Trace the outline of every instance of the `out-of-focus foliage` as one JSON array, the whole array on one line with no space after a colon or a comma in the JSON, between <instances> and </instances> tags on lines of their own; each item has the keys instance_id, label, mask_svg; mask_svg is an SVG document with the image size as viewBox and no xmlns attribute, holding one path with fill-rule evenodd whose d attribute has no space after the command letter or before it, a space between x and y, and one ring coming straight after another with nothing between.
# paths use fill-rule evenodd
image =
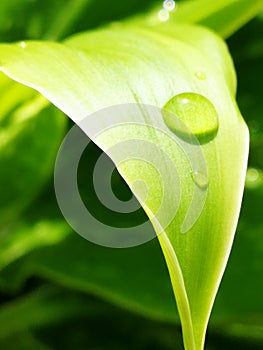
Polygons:
<instances>
[{"instance_id":1,"label":"out-of-focus foliage","mask_svg":"<svg viewBox=\"0 0 263 350\"><path fill-rule=\"evenodd\" d=\"M53 160L60 142L65 130L65 119L62 113L49 104L45 99L31 89L14 82L2 74L0 77L1 104L0 111L1 115L0 120L0 143L1 147L0 158L0 166L1 170L0 181L0 213L0 226L10 223L28 203L34 199L39 192L39 188L52 169Z\"/></svg>"},{"instance_id":2,"label":"out-of-focus foliage","mask_svg":"<svg viewBox=\"0 0 263 350\"><path fill-rule=\"evenodd\" d=\"M0 333L0 348L13 350L30 349L114 349L182 349L182 342L177 328L179 323L168 275L158 242L154 241L140 247L124 250L113 250L93 245L81 238L68 227L57 208L51 184L52 169L56 150L63 131L65 121L54 107L44 107L39 115L26 118L21 128L15 124L13 133L18 133L18 142L13 142L13 160L8 162L10 176L1 177L2 198L15 192L17 196L10 202L10 206L3 206L0 217L5 223L0 226L0 291L2 296L0 314L0 323L4 325ZM216 302L209 331L207 349L261 349L263 344L262 262L263 246L262 232L263 186L261 179L263 140L263 70L262 66L263 54L263 19L259 16L228 40L238 74L238 101L251 133L251 150L247 183L241 217L231 257ZM8 0L0 3L0 30L1 42L25 39L60 39L70 34L141 13L157 3L136 1L67 1L28 1ZM0 116L1 134L5 127L2 120L11 125L17 107L21 108L25 95L20 92L11 95L14 100L14 107L8 110L9 114ZM127 192L125 184L118 178L116 188L120 194ZM49 183L38 198L34 200L45 179ZM23 166L32 165L31 176L26 176ZM17 190L17 184L11 179L18 175L22 184ZM8 174L4 161L1 165L1 174ZM1 92L1 108L7 100ZM94 157L98 151L93 145L94 149ZM109 303L117 305L122 308L113 307ZM87 169L82 169L85 178ZM29 122L31 127L23 129ZM143 213L138 213L138 221ZM3 149L0 143L0 156ZM108 302L102 302L94 296ZM34 133L35 128L41 132Z\"/></svg>"},{"instance_id":3,"label":"out-of-focus foliage","mask_svg":"<svg viewBox=\"0 0 263 350\"><path fill-rule=\"evenodd\" d=\"M117 21L124 19L141 12L145 12L156 3L151 0L146 0L142 2L139 0L128 1L110 0L112 1L102 0L99 3L95 0L48 0L44 2L40 0L2 0L0 6L1 19L0 28L0 42L24 40L27 39L42 39L57 40L78 32L96 27L113 21Z\"/></svg>"},{"instance_id":4,"label":"out-of-focus foliage","mask_svg":"<svg viewBox=\"0 0 263 350\"><path fill-rule=\"evenodd\" d=\"M262 9L263 4L262 0L216 0L212 1L208 0L188 0L178 3L179 11L176 11L172 16L171 20L176 23L198 23L212 29L218 33L223 37L227 38L251 19ZM149 16L148 23L153 25L156 21L156 15L154 10L153 14Z\"/></svg>"}]
</instances>

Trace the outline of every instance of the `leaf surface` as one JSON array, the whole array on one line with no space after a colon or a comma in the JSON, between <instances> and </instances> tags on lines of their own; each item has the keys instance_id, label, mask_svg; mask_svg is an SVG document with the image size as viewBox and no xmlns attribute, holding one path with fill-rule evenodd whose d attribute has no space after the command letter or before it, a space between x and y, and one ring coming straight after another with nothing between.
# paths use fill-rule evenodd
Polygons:
<instances>
[{"instance_id":1,"label":"leaf surface","mask_svg":"<svg viewBox=\"0 0 263 350\"><path fill-rule=\"evenodd\" d=\"M263 8L263 0L217 0L213 1L207 0L185 0L187 1L178 2L174 11L170 13L170 21L174 23L187 24L201 24L215 31L224 38L226 38L230 36L259 13ZM146 22L150 25L157 25L159 20L158 13L162 7L155 7L153 11L147 17ZM142 16L139 21L145 21Z\"/></svg>"},{"instance_id":2,"label":"leaf surface","mask_svg":"<svg viewBox=\"0 0 263 350\"><path fill-rule=\"evenodd\" d=\"M77 123L84 119L88 114L113 105L134 103L154 106L160 110L173 98L185 93L190 94L193 104L193 114L202 121L202 109L208 116L208 121L201 131L206 137L198 147L183 139L184 150L174 140L174 133L164 125L162 114L152 115L128 116L134 125L112 128L93 140L106 152L109 148L130 140L142 140L155 145L161 153L156 152L155 162L158 170L166 168L167 178L157 177L155 169L142 160L148 157L147 150L131 163L125 162L118 166L119 171L130 187L140 177L151 191L144 202L141 188L132 189L151 219L156 231L168 266L182 324L186 350L202 349L208 320L218 287L231 249L242 197L248 149L248 132L235 103L235 75L230 57L224 44L217 36L202 28L173 26L168 25L160 32L144 29L121 26L78 35L68 40L64 44L28 42L24 45L0 45L1 69L12 78L39 91ZM162 215L155 217L163 197L163 183L170 188L170 193L166 199ZM212 138L209 133L211 111L217 115L218 125ZM203 156L205 173L200 173L198 166L190 163L198 160L198 149ZM174 212L174 195L179 189L181 193L178 212ZM101 122L97 113L89 125L90 129ZM173 182L173 164L177 170L180 182ZM117 152L111 156L118 165L118 156L124 149L120 146ZM155 131L160 125L165 129L165 133ZM144 128L136 126L142 119L145 123ZM167 162L164 155L168 156L172 162ZM167 215L173 218L167 224Z\"/></svg>"}]
</instances>

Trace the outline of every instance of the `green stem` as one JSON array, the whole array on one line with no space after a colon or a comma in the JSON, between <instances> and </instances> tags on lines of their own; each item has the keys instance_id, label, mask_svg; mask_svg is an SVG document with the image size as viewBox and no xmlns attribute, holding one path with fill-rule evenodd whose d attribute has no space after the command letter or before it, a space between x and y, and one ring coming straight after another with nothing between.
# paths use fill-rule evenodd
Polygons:
<instances>
[{"instance_id":1,"label":"green stem","mask_svg":"<svg viewBox=\"0 0 263 350\"><path fill-rule=\"evenodd\" d=\"M189 303L186 291L183 277L182 273L177 257L171 244L165 232L163 232L157 236L163 251L168 268L176 300L177 306L181 321L183 334L184 345L186 350L196 350L194 335L193 327L190 309Z\"/></svg>"}]
</instances>

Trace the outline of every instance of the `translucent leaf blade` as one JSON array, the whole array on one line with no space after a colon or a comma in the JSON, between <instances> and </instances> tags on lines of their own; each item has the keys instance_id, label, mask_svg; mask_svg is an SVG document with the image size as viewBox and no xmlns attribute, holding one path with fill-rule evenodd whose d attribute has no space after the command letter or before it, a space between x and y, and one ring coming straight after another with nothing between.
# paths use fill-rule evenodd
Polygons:
<instances>
[{"instance_id":1,"label":"translucent leaf blade","mask_svg":"<svg viewBox=\"0 0 263 350\"><path fill-rule=\"evenodd\" d=\"M178 146L170 143L164 135L132 127L128 129L126 124L123 128L110 131L94 141L104 150L114 144L120 144L128 138L141 138L154 144L171 158L177 169L181 182L182 200L176 216L167 227L161 220L152 222L157 231L165 226L165 231L158 236L168 265L183 328L185 346L187 350L203 349L205 331L216 293L230 252L238 217L243 189L248 149L248 132L235 103L235 76L230 58L223 42L215 35L204 29L196 27L174 27L171 35L138 28L120 27L80 35L70 39L64 44L29 42L23 47L16 45L0 45L2 71L16 80L38 90L72 118L75 122L79 122L90 113L112 105L134 103L152 105L161 109L175 96L185 93L193 93L203 97L212 104L218 116L219 128L213 138L202 143L201 149L206 162L208 174L208 185L207 196L201 214L185 234L181 233L182 222L186 216L192 201L195 186L190 167ZM155 213L162 194L162 188L156 179L156 172L144 164L133 162L133 166L123 164L119 166L119 171L131 187L138 173L149 188L154 184L155 192L145 203L144 208L149 216ZM201 120L200 111L205 108L204 102L197 101L194 111ZM164 157L156 155L156 162L163 166ZM151 116L146 116L146 124L153 122ZM167 207L167 212L173 208L173 200ZM134 189L135 194L140 198L141 192ZM155 123L163 123L161 116ZM130 122L138 122L131 117ZM169 175L170 168L166 163ZM97 122L93 119L92 126ZM200 79L204 73L205 79ZM197 209L199 203L194 203Z\"/></svg>"}]
</instances>

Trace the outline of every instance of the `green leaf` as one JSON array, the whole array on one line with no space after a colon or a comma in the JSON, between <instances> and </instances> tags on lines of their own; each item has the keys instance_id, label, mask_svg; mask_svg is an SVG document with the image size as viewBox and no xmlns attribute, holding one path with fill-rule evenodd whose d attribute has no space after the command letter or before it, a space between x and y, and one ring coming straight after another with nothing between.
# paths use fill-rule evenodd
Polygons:
<instances>
[{"instance_id":1,"label":"green leaf","mask_svg":"<svg viewBox=\"0 0 263 350\"><path fill-rule=\"evenodd\" d=\"M14 337L14 334L12 334L1 341L0 344L2 348L7 348L10 350L26 350L30 349L39 350L53 350L55 349L43 344L43 342L38 341L31 332L27 331L22 331L24 332L16 332Z\"/></svg>"},{"instance_id":2,"label":"green leaf","mask_svg":"<svg viewBox=\"0 0 263 350\"><path fill-rule=\"evenodd\" d=\"M29 277L38 276L58 283L66 287L94 295L146 317L164 322L178 323L178 317L176 312L168 275L156 240L139 247L122 250L108 249L90 243L79 237L74 233L68 235L68 226L60 222L65 231L65 240L52 244L39 247L3 270L0 275L0 284L2 291L10 291L19 290ZM263 182L252 188L250 182L249 186L245 192L243 208L233 250L230 259L215 305L211 320L210 333L216 331L222 335L231 334L243 338L262 340L262 335L259 331L262 327L263 301L261 297L263 285L258 276L262 276L262 234L261 205L263 198ZM44 207L42 200L35 203L32 207L41 208L41 214L49 224L43 234L51 240L61 219L58 215L51 219L46 214L47 209L54 206L49 200ZM24 226L25 235L17 237L15 228L12 232L16 245L22 244L27 235L32 235L34 231L30 226L36 227L39 220L37 215L33 221L29 214L33 211L30 209ZM245 275L247 284L243 282Z\"/></svg>"},{"instance_id":3,"label":"green leaf","mask_svg":"<svg viewBox=\"0 0 263 350\"><path fill-rule=\"evenodd\" d=\"M39 276L53 281L69 288L98 296L110 302L150 318L170 322L178 321L178 315L176 311L175 303L167 269L160 247L156 239L146 244L135 248L120 249L110 249L93 244L85 240L72 231L58 210L55 196L50 189L27 209L21 218L17 219L8 229L8 233L0 240L0 288L2 292L10 294L20 290L30 276ZM93 173L93 168L87 170L86 161L80 169L84 181L82 188L86 190L89 177L88 175ZM97 159L96 149L93 144L91 151L87 153L89 164ZM121 216L115 216L111 224L121 223ZM137 265L138 271L134 274L134 269ZM144 264L146 256L148 263Z\"/></svg>"},{"instance_id":4,"label":"green leaf","mask_svg":"<svg viewBox=\"0 0 263 350\"><path fill-rule=\"evenodd\" d=\"M51 246L65 238L69 230L68 226L63 222L55 220L51 222L44 218L42 221L25 223L25 220L19 220L18 223L11 225L0 233L2 233L0 239L1 246L0 257L0 269L2 269L26 254L33 250L43 246Z\"/></svg>"},{"instance_id":5,"label":"green leaf","mask_svg":"<svg viewBox=\"0 0 263 350\"><path fill-rule=\"evenodd\" d=\"M7 303L0 311L1 330L0 331L0 341L10 335L22 330L31 329L35 327L40 327L48 324L49 325L69 317L78 316L87 312L90 307L85 307L85 305L80 298L73 293L71 294L66 294L62 289L51 287L42 287L42 288L23 297L18 298L15 302Z\"/></svg>"},{"instance_id":6,"label":"green leaf","mask_svg":"<svg viewBox=\"0 0 263 350\"><path fill-rule=\"evenodd\" d=\"M254 17L263 9L263 0L216 0L212 1L208 0L200 0L196 1L192 0L187 0L185 1L179 2L174 11L170 13L170 21L175 23L186 24L200 24L210 28L215 31L220 35L225 38L229 37L246 23ZM148 17L146 21L149 25L154 25L158 24L158 13L161 9L161 5L158 9L157 6ZM141 21L145 21L142 16Z\"/></svg>"},{"instance_id":7,"label":"green leaf","mask_svg":"<svg viewBox=\"0 0 263 350\"><path fill-rule=\"evenodd\" d=\"M247 177L246 187L240 220L235 241L226 272L222 282L222 287L217 298L215 305L214 316L211 321L217 322L225 334L239 335L240 337L255 338L263 340L262 333L259 332L262 327L263 302L261 297L263 288L263 280L258 278L263 273L262 256L263 249L262 232L263 226L262 221L263 177L259 171L258 178L255 173L255 169L249 169Z\"/></svg>"},{"instance_id":8,"label":"green leaf","mask_svg":"<svg viewBox=\"0 0 263 350\"><path fill-rule=\"evenodd\" d=\"M220 13L216 13L206 18L199 23L206 26L207 26L219 33L222 37L227 38L249 21L260 11L263 7L263 1L261 0L247 1L249 0L242 0L238 1L234 1L231 6L225 6Z\"/></svg>"},{"instance_id":9,"label":"green leaf","mask_svg":"<svg viewBox=\"0 0 263 350\"><path fill-rule=\"evenodd\" d=\"M263 113L263 102L262 98L263 84L263 72L262 68L263 52L263 47L260 33L263 33L263 22L256 18L246 27L232 38L229 41L234 57L237 73L239 77L239 87L237 96L237 100L241 110L244 115L250 131L250 153L249 162L250 166L262 169L263 165L262 153L263 151L263 121L262 117ZM256 77L257 84L255 84L255 76Z\"/></svg>"},{"instance_id":10,"label":"green leaf","mask_svg":"<svg viewBox=\"0 0 263 350\"><path fill-rule=\"evenodd\" d=\"M31 89L21 85L11 80L1 73L0 80L1 101L0 112L0 166L1 170L0 179L0 225L2 226L10 221L35 198L47 177L52 171L54 161L57 150L65 129L65 118L59 110L49 105L48 101ZM48 134L50 138L45 137Z\"/></svg>"},{"instance_id":11,"label":"green leaf","mask_svg":"<svg viewBox=\"0 0 263 350\"><path fill-rule=\"evenodd\" d=\"M143 2L139 0L127 1L111 0L110 4L107 0L102 0L99 2L95 0L77 0L73 1L63 0L47 0L44 2L40 0L2 0L0 4L0 15L1 19L0 26L0 40L5 42L22 40L26 39L35 40L45 39L46 40L59 40L78 32L96 27L122 18L131 16L139 12L144 12L155 1L147 0Z\"/></svg>"},{"instance_id":12,"label":"green leaf","mask_svg":"<svg viewBox=\"0 0 263 350\"><path fill-rule=\"evenodd\" d=\"M64 34L65 31L70 31L83 10L89 6L90 0L78 0L70 3L65 0L48 0L44 3L38 0L33 1L17 0L2 0L0 6L0 13L2 20L0 26L0 40L3 41L18 40L22 38L39 39L44 37L48 37L51 39L57 39Z\"/></svg>"},{"instance_id":13,"label":"green leaf","mask_svg":"<svg viewBox=\"0 0 263 350\"><path fill-rule=\"evenodd\" d=\"M49 247L45 246L37 249L3 270L0 276L0 283L1 289L7 291L18 290L29 276L39 276L67 287L95 295L103 299L149 318L166 322L175 322L179 321L167 270L159 247L156 241L134 248L130 248L123 250L115 250L93 245L72 233L60 243ZM145 264L145 256L149 263Z\"/></svg>"},{"instance_id":14,"label":"green leaf","mask_svg":"<svg viewBox=\"0 0 263 350\"><path fill-rule=\"evenodd\" d=\"M81 349L127 349L131 350L135 348L146 349L157 347L169 350L175 348L182 349L179 327L164 325L133 314L87 295L69 290L47 285L31 292L25 297L18 297L0 310L0 317L3 327L0 332L0 345L2 349L21 350L38 350L65 349L70 350L74 348ZM167 332L172 335L167 337Z\"/></svg>"},{"instance_id":15,"label":"green leaf","mask_svg":"<svg viewBox=\"0 0 263 350\"><path fill-rule=\"evenodd\" d=\"M161 113L157 118L148 114L143 116L144 127L126 124L109 130L93 140L104 150L114 145L120 145L117 153L111 156L117 164L118 153L129 152L130 148L123 148L123 142L136 139L155 145L160 151L155 154L155 162L159 171L166 171L167 177L159 178L155 168L140 160L149 156L149 149L141 147L139 159L121 163L118 168L121 174L130 186L140 177L149 189L147 200L143 201L143 192L140 187L132 189L151 219L159 238L169 270L181 320L186 350L203 349L205 333L210 313L232 244L242 197L248 149L248 132L235 103L235 75L229 55L223 42L215 35L204 29L196 27L164 26L165 34L151 30L119 26L118 27L80 35L67 40L65 44L29 42L25 45L0 45L1 65L3 72L18 81L35 88L78 123L90 113L115 104L142 103L163 108L174 97L176 111L182 112L182 94L187 94L186 99L198 119L203 109L207 119L201 131L202 146L197 147L184 136L183 141L186 148L182 150L174 140L175 134L166 127L166 134L150 130L164 124ZM163 216L155 217L163 198L162 180L169 189L169 193L164 202ZM181 203L175 200L179 182L174 180L173 166L178 172L182 194ZM217 114L218 124L210 123L209 113ZM137 123L139 119L131 114L129 122ZM202 172L198 168L200 159L205 161ZM93 118L90 127L100 123L98 119ZM174 207L176 203L180 205L176 216ZM172 220L167 226L167 216L171 216ZM172 160L167 162L163 154ZM183 119L190 113L188 108ZM198 149L204 157L198 155ZM191 161L198 164L194 167Z\"/></svg>"}]
</instances>

